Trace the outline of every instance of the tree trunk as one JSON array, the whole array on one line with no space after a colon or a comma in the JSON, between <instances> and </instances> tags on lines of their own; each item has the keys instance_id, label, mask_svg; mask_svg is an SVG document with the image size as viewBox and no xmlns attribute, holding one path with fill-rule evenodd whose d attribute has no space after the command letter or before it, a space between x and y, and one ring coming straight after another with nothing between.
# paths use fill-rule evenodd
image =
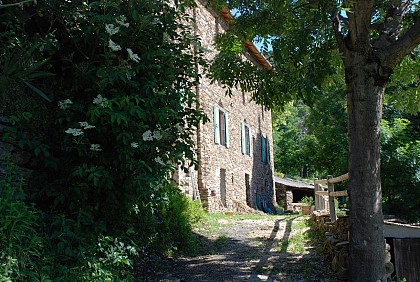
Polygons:
<instances>
[{"instance_id":1,"label":"tree trunk","mask_svg":"<svg viewBox=\"0 0 420 282\"><path fill-rule=\"evenodd\" d=\"M349 146L349 189L350 211L350 281L385 281L385 246L383 232L382 198L380 176L380 124L382 113L382 104L386 78L378 74L378 63L373 54L346 50L344 59L347 91Z\"/></svg>"}]
</instances>

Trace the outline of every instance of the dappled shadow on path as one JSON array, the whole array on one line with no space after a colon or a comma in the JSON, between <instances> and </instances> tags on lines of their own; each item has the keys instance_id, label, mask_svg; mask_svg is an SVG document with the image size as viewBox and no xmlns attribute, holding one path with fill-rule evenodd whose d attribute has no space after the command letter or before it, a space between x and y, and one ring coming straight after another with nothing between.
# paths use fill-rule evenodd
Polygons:
<instances>
[{"instance_id":1,"label":"dappled shadow on path","mask_svg":"<svg viewBox=\"0 0 420 282\"><path fill-rule=\"evenodd\" d=\"M244 221L223 227L215 237L206 237L196 234L202 244L199 256L163 260L160 269L156 269L151 273L139 273L138 281L160 281L170 282L193 281L222 281L323 281L335 281L330 275L322 259L316 253L307 246L308 251L302 254L296 254L288 251L290 240L293 236L292 223L296 220L304 220L300 216L294 215L285 217L273 217L273 221L253 221L249 223Z\"/></svg>"},{"instance_id":2,"label":"dappled shadow on path","mask_svg":"<svg viewBox=\"0 0 420 282\"><path fill-rule=\"evenodd\" d=\"M286 219L286 227L284 228L284 232L282 238L282 242L280 252L286 252L289 241L291 231L292 221L298 216L291 216L293 217L280 219L276 220L268 241L264 247L262 256L257 264L256 263L255 269L263 269L268 263L270 256L272 256L271 252L273 248L276 244L276 238L278 234L280 227L280 222ZM259 275L255 272L252 272L250 279L252 281L263 281Z\"/></svg>"}]
</instances>

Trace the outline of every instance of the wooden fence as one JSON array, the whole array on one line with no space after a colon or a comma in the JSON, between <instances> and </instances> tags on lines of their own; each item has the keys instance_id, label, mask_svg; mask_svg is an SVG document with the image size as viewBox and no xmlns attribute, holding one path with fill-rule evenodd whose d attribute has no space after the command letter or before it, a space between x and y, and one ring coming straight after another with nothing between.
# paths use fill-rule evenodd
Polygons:
<instances>
[{"instance_id":1,"label":"wooden fence","mask_svg":"<svg viewBox=\"0 0 420 282\"><path fill-rule=\"evenodd\" d=\"M347 190L341 191L334 191L334 184L348 179L348 173L334 178L330 175L325 179L314 179L315 201L315 210L325 211L329 211L331 220L331 222L335 222L337 218L336 213L334 202L334 197L344 196L348 196ZM327 187L321 186L323 185L327 185Z\"/></svg>"}]
</instances>

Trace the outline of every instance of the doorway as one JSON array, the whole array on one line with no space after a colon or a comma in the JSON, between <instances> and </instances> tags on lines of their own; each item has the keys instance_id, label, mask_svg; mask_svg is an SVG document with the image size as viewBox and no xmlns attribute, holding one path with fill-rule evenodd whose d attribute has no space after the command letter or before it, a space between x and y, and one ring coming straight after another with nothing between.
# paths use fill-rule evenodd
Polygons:
<instances>
[{"instance_id":1,"label":"doorway","mask_svg":"<svg viewBox=\"0 0 420 282\"><path fill-rule=\"evenodd\" d=\"M247 205L251 207L251 197L250 180L250 176L249 174L245 174L245 179L246 195L246 201Z\"/></svg>"},{"instance_id":2,"label":"doorway","mask_svg":"<svg viewBox=\"0 0 420 282\"><path fill-rule=\"evenodd\" d=\"M221 202L223 206L224 207L228 206L226 204L226 169L220 169L220 192Z\"/></svg>"}]
</instances>

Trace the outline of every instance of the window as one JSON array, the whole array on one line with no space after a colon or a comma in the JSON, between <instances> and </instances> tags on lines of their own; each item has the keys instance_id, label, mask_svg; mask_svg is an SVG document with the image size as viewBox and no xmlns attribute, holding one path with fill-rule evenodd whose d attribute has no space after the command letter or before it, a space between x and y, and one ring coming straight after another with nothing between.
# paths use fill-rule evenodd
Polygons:
<instances>
[{"instance_id":1,"label":"window","mask_svg":"<svg viewBox=\"0 0 420 282\"><path fill-rule=\"evenodd\" d=\"M243 155L251 156L251 129L248 125L243 122L241 124L241 150Z\"/></svg>"},{"instance_id":2,"label":"window","mask_svg":"<svg viewBox=\"0 0 420 282\"><path fill-rule=\"evenodd\" d=\"M261 135L261 150L262 162L266 164L269 164L270 162L270 148L269 139L263 135Z\"/></svg>"},{"instance_id":3,"label":"window","mask_svg":"<svg viewBox=\"0 0 420 282\"><path fill-rule=\"evenodd\" d=\"M228 121L228 113L222 109L217 105L215 105L214 108L214 139L216 144L219 144L224 146L229 149L229 142Z\"/></svg>"}]
</instances>

